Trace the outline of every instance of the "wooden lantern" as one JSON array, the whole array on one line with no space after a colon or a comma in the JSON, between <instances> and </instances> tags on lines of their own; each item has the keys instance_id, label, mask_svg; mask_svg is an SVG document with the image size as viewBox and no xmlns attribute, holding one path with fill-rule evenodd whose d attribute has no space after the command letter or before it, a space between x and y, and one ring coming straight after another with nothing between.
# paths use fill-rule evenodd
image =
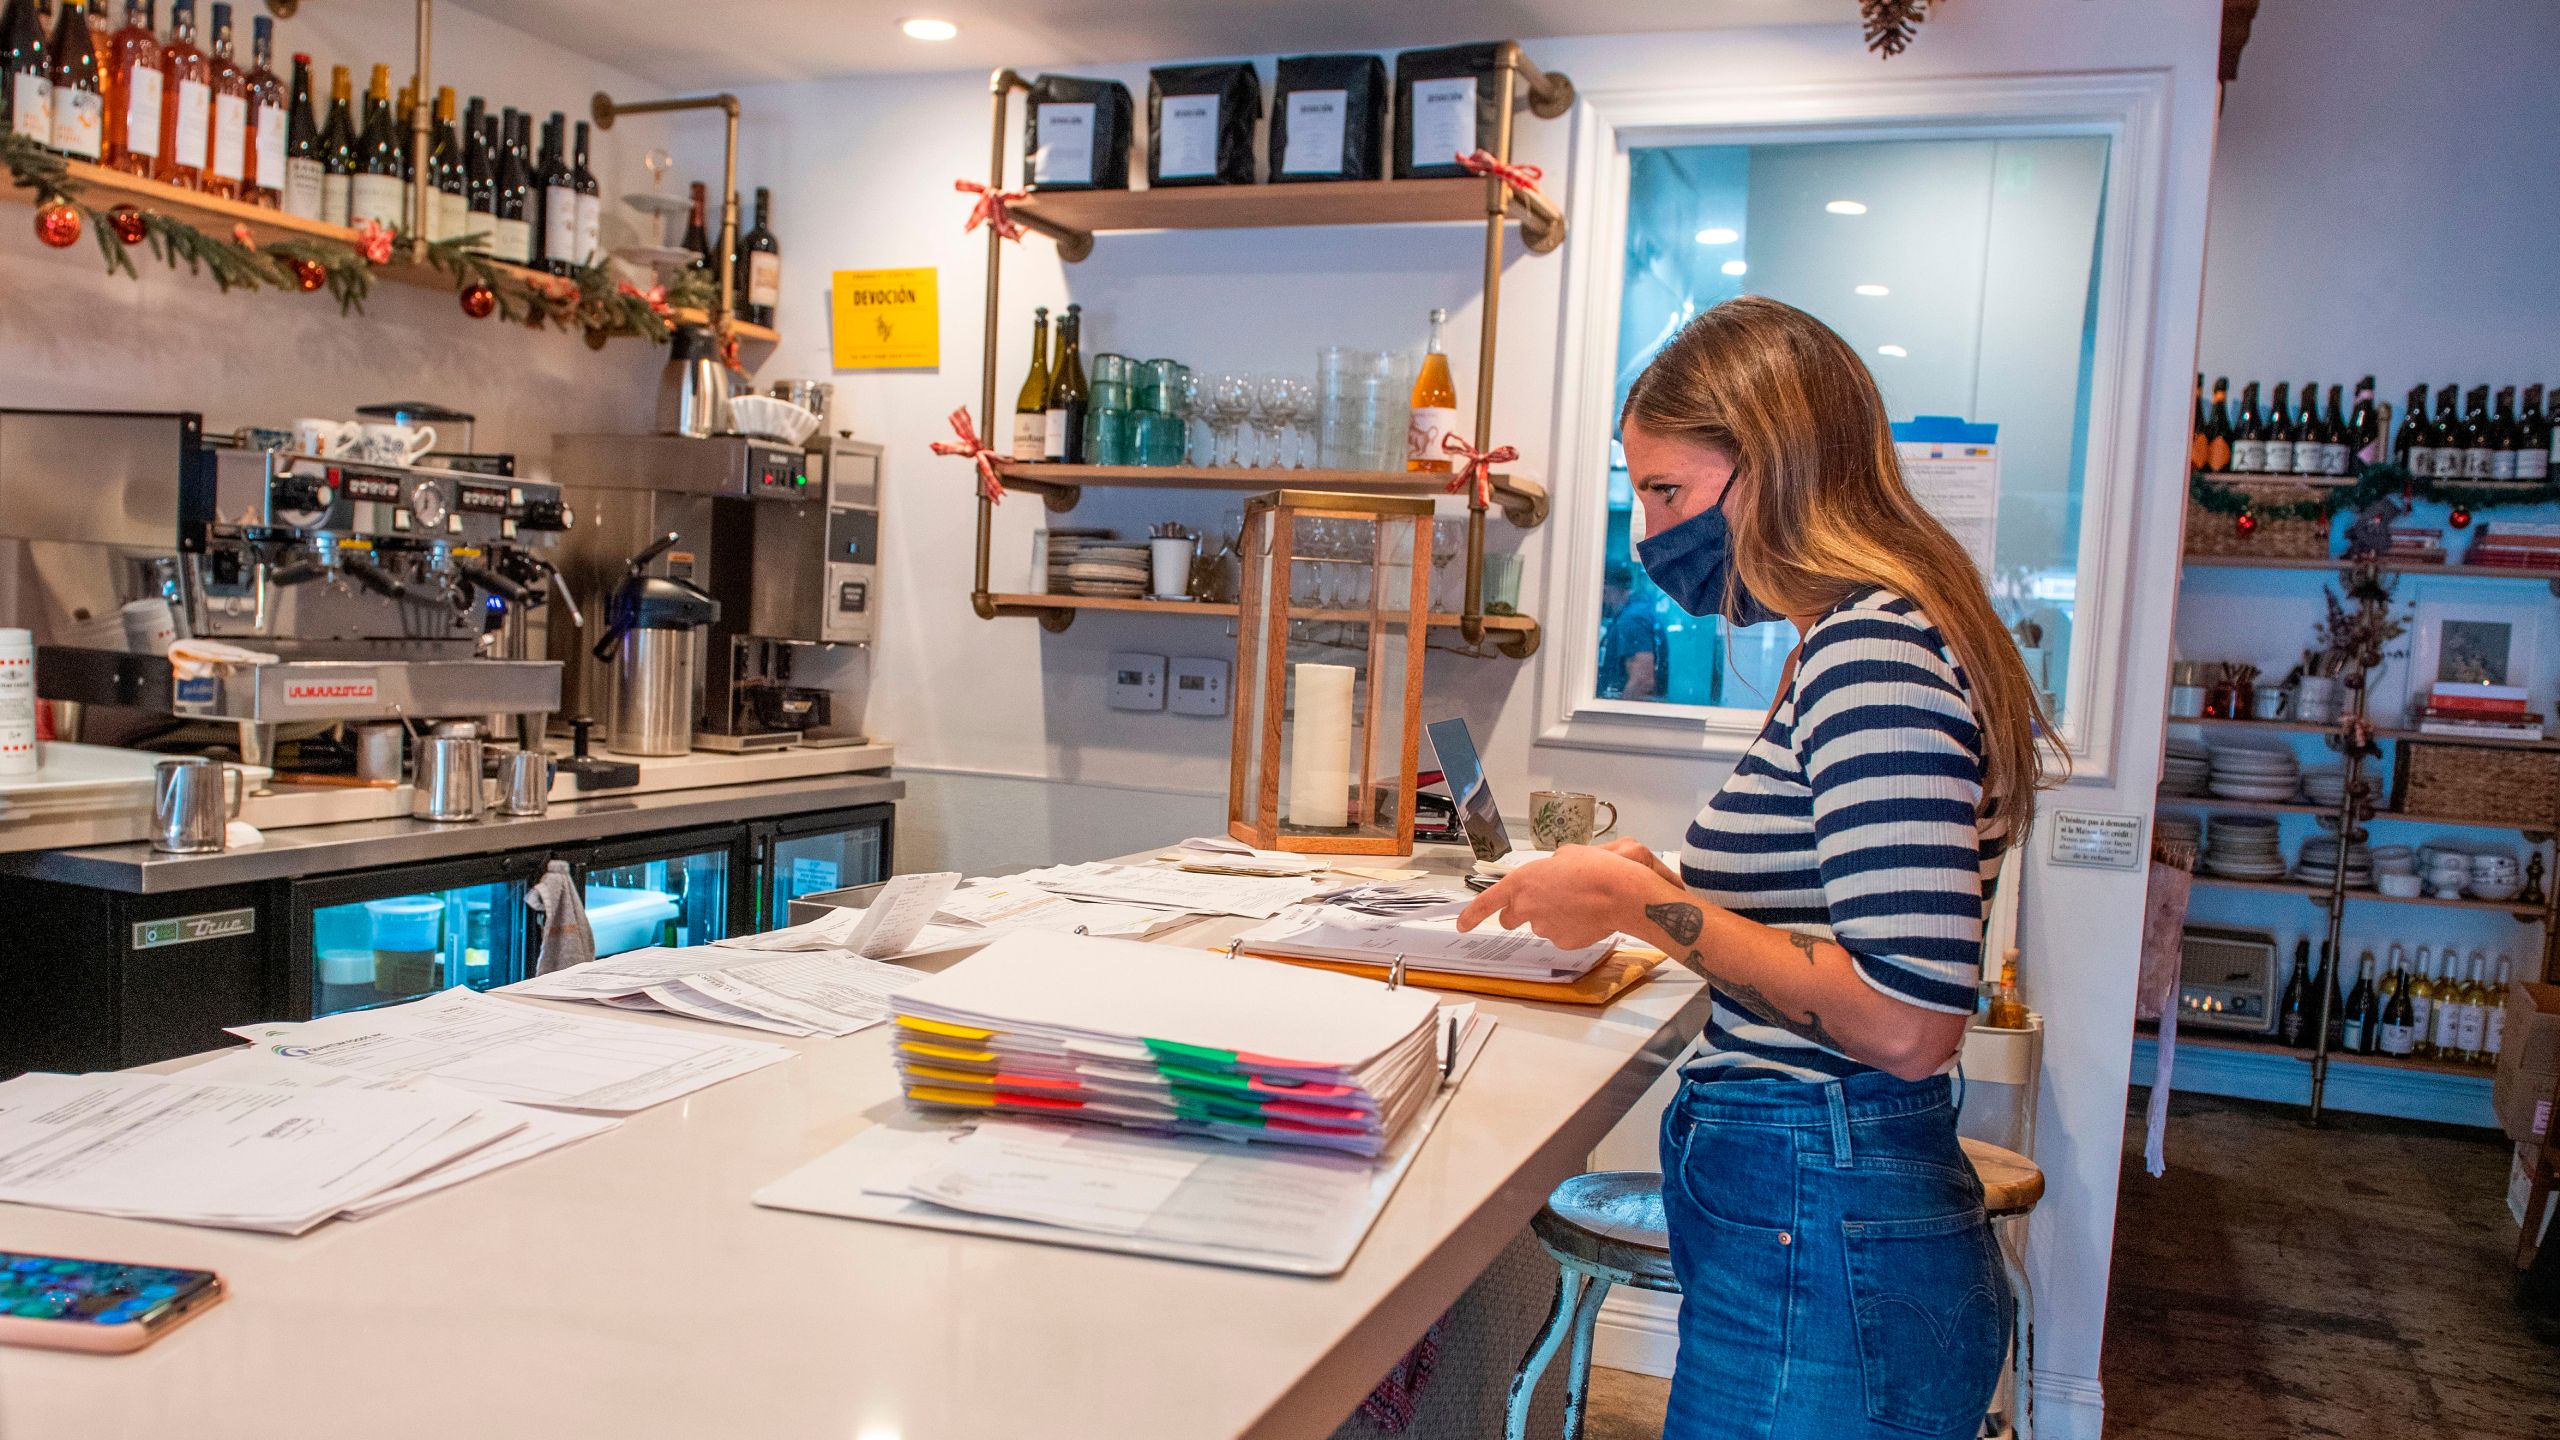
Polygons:
<instances>
[{"instance_id":1,"label":"wooden lantern","mask_svg":"<svg viewBox=\"0 0 2560 1440\"><path fill-rule=\"evenodd\" d=\"M1229 806L1229 835L1259 848L1333 854L1409 854L1412 848L1433 507L1427 499L1282 490L1258 497L1247 506L1239 551L1239 614Z\"/></svg>"}]
</instances>

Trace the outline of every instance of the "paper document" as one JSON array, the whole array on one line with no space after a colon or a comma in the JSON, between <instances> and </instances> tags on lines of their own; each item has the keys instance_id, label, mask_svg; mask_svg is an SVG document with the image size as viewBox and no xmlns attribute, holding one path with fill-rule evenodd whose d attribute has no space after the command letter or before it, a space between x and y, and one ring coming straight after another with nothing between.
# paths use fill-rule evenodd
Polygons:
<instances>
[{"instance_id":1,"label":"paper document","mask_svg":"<svg viewBox=\"0 0 2560 1440\"><path fill-rule=\"evenodd\" d=\"M575 1110L630 1113L789 1058L792 1051L768 1043L727 1040L664 1026L571 1017L457 988L416 1002L319 1019L261 1039L274 1054L381 1077L433 1079L490 1098Z\"/></svg>"},{"instance_id":2,"label":"paper document","mask_svg":"<svg viewBox=\"0 0 2560 1440\"><path fill-rule=\"evenodd\" d=\"M1616 938L1568 951L1525 930L1486 924L1463 934L1456 929L1453 915L1374 915L1335 905L1297 906L1239 937L1242 948L1251 953L1343 960L1390 965L1399 957L1415 969L1540 981L1571 981L1588 972L1615 949Z\"/></svg>"},{"instance_id":3,"label":"paper document","mask_svg":"<svg viewBox=\"0 0 2560 1440\"><path fill-rule=\"evenodd\" d=\"M1267 918L1289 905L1304 901L1322 883L1312 877L1210 875L1162 867L1093 863L1031 871L1011 878L1037 884L1057 894L1087 899L1157 906L1206 914Z\"/></svg>"},{"instance_id":4,"label":"paper document","mask_svg":"<svg viewBox=\"0 0 2560 1440\"><path fill-rule=\"evenodd\" d=\"M734 966L742 961L738 953L713 946L676 947L643 947L542 975L501 988L508 995L541 998L593 1000L639 995L651 985L692 974Z\"/></svg>"},{"instance_id":5,"label":"paper document","mask_svg":"<svg viewBox=\"0 0 2560 1440\"><path fill-rule=\"evenodd\" d=\"M1036 1122L988 1120L946 1147L937 1161L905 1182L905 1193L949 1208L1124 1235L1138 1231L1205 1161L1206 1154L1115 1133Z\"/></svg>"},{"instance_id":6,"label":"paper document","mask_svg":"<svg viewBox=\"0 0 2560 1440\"><path fill-rule=\"evenodd\" d=\"M1138 938L1194 918L1192 911L1079 900L1056 894L1036 884L999 880L957 889L941 901L940 917L973 925L993 934L1018 929Z\"/></svg>"},{"instance_id":7,"label":"paper document","mask_svg":"<svg viewBox=\"0 0 2560 1440\"><path fill-rule=\"evenodd\" d=\"M899 875L886 883L845 938L841 947L863 957L882 958L904 951L926 927L942 901L957 885L961 876L956 872Z\"/></svg>"}]
</instances>

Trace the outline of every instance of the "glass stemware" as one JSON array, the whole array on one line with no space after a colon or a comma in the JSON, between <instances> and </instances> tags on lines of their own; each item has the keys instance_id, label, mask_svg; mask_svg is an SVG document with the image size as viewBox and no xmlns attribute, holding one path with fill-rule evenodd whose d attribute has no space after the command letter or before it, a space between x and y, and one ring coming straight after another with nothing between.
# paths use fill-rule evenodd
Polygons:
<instances>
[{"instance_id":1,"label":"glass stemware","mask_svg":"<svg viewBox=\"0 0 2560 1440\"><path fill-rule=\"evenodd\" d=\"M1315 383L1306 377L1291 377L1288 382L1294 399L1294 423L1297 434L1295 468L1310 468L1317 462L1317 432L1321 415L1321 404Z\"/></svg>"},{"instance_id":2,"label":"glass stemware","mask_svg":"<svg viewBox=\"0 0 2560 1440\"><path fill-rule=\"evenodd\" d=\"M1184 419L1182 464L1191 465L1216 465L1214 439L1209 455L1203 460L1194 444L1194 421L1207 424L1206 383L1199 373L1186 367L1179 377L1179 413Z\"/></svg>"},{"instance_id":3,"label":"glass stemware","mask_svg":"<svg viewBox=\"0 0 2560 1440\"><path fill-rule=\"evenodd\" d=\"M1436 612L1452 612L1459 608L1454 602L1460 581L1452 567L1463 546L1465 522L1447 518L1436 518L1432 527L1432 559L1431 608Z\"/></svg>"},{"instance_id":4,"label":"glass stemware","mask_svg":"<svg viewBox=\"0 0 2560 1440\"><path fill-rule=\"evenodd\" d=\"M1247 377L1223 372L1211 382L1208 398L1208 417L1212 435L1212 466L1237 466L1243 464L1238 428L1252 413L1254 398L1253 386Z\"/></svg>"},{"instance_id":5,"label":"glass stemware","mask_svg":"<svg viewBox=\"0 0 2560 1440\"><path fill-rule=\"evenodd\" d=\"M1261 465L1278 469L1284 465L1283 435L1293 429L1297 412L1297 395L1290 377L1278 373L1258 376L1255 383L1255 397L1258 405L1257 428L1262 440Z\"/></svg>"}]
</instances>

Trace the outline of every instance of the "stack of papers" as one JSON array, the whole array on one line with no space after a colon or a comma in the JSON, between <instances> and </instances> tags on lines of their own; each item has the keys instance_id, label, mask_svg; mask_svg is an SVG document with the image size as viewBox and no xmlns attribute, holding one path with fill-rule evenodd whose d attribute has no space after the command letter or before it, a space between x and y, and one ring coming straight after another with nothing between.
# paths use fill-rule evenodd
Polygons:
<instances>
[{"instance_id":1,"label":"stack of papers","mask_svg":"<svg viewBox=\"0 0 2560 1440\"><path fill-rule=\"evenodd\" d=\"M1240 948L1258 954L1391 965L1400 958L1413 969L1539 982L1571 982L1586 974L1616 949L1617 937L1581 949L1563 949L1527 931L1488 923L1464 934L1456 929L1455 916L1466 900L1452 896L1435 905L1418 897L1400 906L1392 896L1362 892L1340 902L1292 907L1239 937Z\"/></svg>"},{"instance_id":2,"label":"stack of papers","mask_svg":"<svg viewBox=\"0 0 2560 1440\"><path fill-rule=\"evenodd\" d=\"M575 966L506 987L503 993L521 997L584 1001L626 1009L651 1010L794 1037L849 1035L889 1019L888 997L920 978L920 973L839 950L770 947L752 950L715 945L679 948L647 947ZM789 930L751 938L769 940L793 934Z\"/></svg>"},{"instance_id":3,"label":"stack of papers","mask_svg":"<svg viewBox=\"0 0 2560 1440\"><path fill-rule=\"evenodd\" d=\"M1033 870L1010 877L1014 882L1034 884L1054 894L1088 900L1157 907L1209 915L1230 915L1262 919L1307 899L1324 886L1313 874L1285 876L1207 874L1157 866L1123 865L1098 862Z\"/></svg>"},{"instance_id":4,"label":"stack of papers","mask_svg":"<svg viewBox=\"0 0 2560 1440\"><path fill-rule=\"evenodd\" d=\"M1417 989L1389 989L1373 981L1127 941L1014 933L892 997L899 1024L894 1048L906 1096L917 1106L982 1110L1115 1124L1174 1134L1320 1148L1373 1157L1384 1152L1437 1086L1434 997Z\"/></svg>"},{"instance_id":5,"label":"stack of papers","mask_svg":"<svg viewBox=\"0 0 2560 1440\"><path fill-rule=\"evenodd\" d=\"M504 1140L522 1124L452 1091L214 1083L181 1076L114 1073L71 1076L31 1073L0 1085L0 1201L124 1217L297 1235L341 1212L386 1202L402 1186Z\"/></svg>"}]
</instances>

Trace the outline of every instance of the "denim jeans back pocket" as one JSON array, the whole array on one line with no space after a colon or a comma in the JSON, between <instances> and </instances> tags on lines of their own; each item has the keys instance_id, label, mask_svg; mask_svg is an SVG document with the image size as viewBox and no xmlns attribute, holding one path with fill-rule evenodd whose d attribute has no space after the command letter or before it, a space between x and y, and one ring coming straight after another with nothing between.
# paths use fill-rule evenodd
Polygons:
<instances>
[{"instance_id":1,"label":"denim jeans back pocket","mask_svg":"<svg viewBox=\"0 0 2560 1440\"><path fill-rule=\"evenodd\" d=\"M1843 1230L1868 1417L1878 1422L1933 1436L1971 1436L1990 1401L2006 1351L2013 1303L1984 1215L1978 1208L1922 1219L1843 1222Z\"/></svg>"}]
</instances>

